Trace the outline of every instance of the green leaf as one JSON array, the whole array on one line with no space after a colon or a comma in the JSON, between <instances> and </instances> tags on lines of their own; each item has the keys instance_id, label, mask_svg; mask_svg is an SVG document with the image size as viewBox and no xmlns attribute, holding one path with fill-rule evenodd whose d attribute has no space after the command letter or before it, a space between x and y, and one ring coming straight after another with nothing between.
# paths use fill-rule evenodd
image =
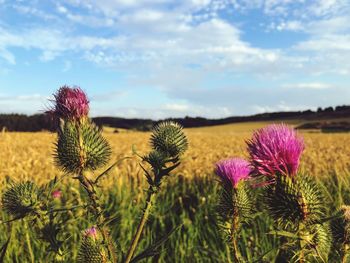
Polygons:
<instances>
[{"instance_id":1,"label":"green leaf","mask_svg":"<svg viewBox=\"0 0 350 263\"><path fill-rule=\"evenodd\" d=\"M268 234L281 236L295 239L300 239L300 237L296 234L291 232L285 231L273 230L275 231L270 231Z\"/></svg>"}]
</instances>

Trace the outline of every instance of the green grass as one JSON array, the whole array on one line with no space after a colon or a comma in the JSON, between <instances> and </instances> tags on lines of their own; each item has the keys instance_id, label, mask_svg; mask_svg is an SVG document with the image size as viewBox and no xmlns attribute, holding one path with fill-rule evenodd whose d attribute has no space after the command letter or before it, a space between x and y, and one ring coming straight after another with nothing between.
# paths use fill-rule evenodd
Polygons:
<instances>
[{"instance_id":1,"label":"green grass","mask_svg":"<svg viewBox=\"0 0 350 263\"><path fill-rule=\"evenodd\" d=\"M152 262L233 262L230 253L230 243L225 241L225 235L217 225L216 214L216 207L218 196L218 184L214 178L198 178L186 179L180 174L176 174L166 182L157 198L155 207L145 229L138 251L140 252L150 244L161 238L173 229L180 226L165 244L160 254L154 257ZM103 201L109 215L117 215L117 219L111 224L112 236L125 253L132 239L143 205L143 201L145 187L130 177L126 185L116 187L104 193L106 197ZM11 234L11 239L6 253L5 262L49 262L46 249L33 232L33 222L23 219L13 223L11 232L8 224L1 224L0 231L0 240L3 245ZM273 262L278 249L278 239L272 235L266 234L272 230L273 221L262 211L256 217L252 224L244 227L239 244L242 254L247 258L247 262ZM336 210L341 204L350 202L350 179L334 174L320 182L328 198L327 206L331 212ZM66 216L67 222L64 227L69 234L60 238L68 238L65 242L66 262L74 262L77 252L79 241L78 233L90 226L81 211L77 210ZM81 190L82 200L80 199L77 190L77 184L71 185L61 185L65 196L62 205L68 206L84 203L84 194ZM339 262L336 253L332 253L333 259L329 262ZM257 194L257 206L262 207ZM7 215L1 214L2 219L8 219Z\"/></svg>"}]
</instances>

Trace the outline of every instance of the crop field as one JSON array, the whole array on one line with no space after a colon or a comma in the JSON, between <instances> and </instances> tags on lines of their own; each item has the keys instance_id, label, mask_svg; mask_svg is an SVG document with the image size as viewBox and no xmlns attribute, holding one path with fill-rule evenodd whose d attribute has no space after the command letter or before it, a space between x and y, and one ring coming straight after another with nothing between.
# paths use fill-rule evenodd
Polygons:
<instances>
[{"instance_id":1,"label":"crop field","mask_svg":"<svg viewBox=\"0 0 350 263\"><path fill-rule=\"evenodd\" d=\"M218 195L218 179L214 172L214 166L217 161L231 157L248 158L245 141L250 138L252 131L269 123L247 123L201 128L184 129L189 141L189 149L182 158L182 162L173 175L165 180L158 195L136 254L142 251L149 244L157 241L172 230L176 229L162 247L162 251L148 262L234 262L230 253L230 243L225 241L225 236L217 223L216 210ZM144 202L147 183L135 152L142 155L149 151L149 132L120 131L116 134L112 128L105 128L104 135L113 148L112 162L127 157L131 157L120 162L107 177L101 181L99 191L103 205L111 215L116 215L115 220L110 224L113 238L124 252L128 247L137 226ZM6 189L6 181L10 179L16 181L33 180L40 185L46 184L56 176L60 179L59 188L63 194L62 203L66 206L84 204L84 194L78 195L81 191L78 182L55 167L53 156L56 134L45 132L32 133L2 132L0 136L0 168L1 190ZM327 197L327 205L332 211L344 204L350 204L350 133L323 133L315 132L300 132L304 138L306 147L301 160L300 173L315 177ZM11 230L7 224L0 224L0 247L11 235L4 262L51 262L41 260L46 258L47 252L35 234L31 234L32 222L19 220L12 223ZM272 262L278 250L279 239L268 233L273 230L270 223L272 219L264 213L258 213L250 228L243 229L239 244L239 248L248 262ZM71 211L73 217L66 224L67 230L71 229L71 235L61 237L66 243L64 251L73 262L77 255L77 247L79 243L78 230L83 231L88 225L80 211ZM329 262L339 262L339 256L331 252ZM0 219L4 221L9 219L8 215L1 213ZM290 121L291 126L299 121Z\"/></svg>"}]
</instances>

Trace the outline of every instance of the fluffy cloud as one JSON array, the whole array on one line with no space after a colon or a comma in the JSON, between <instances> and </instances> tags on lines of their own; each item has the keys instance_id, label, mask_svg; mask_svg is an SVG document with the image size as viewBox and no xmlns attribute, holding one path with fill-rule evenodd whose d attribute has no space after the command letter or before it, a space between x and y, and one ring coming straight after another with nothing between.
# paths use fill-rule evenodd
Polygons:
<instances>
[{"instance_id":1,"label":"fluffy cloud","mask_svg":"<svg viewBox=\"0 0 350 263\"><path fill-rule=\"evenodd\" d=\"M194 0L188 1L166 0L102 0L97 2L90 0L67 0L40 6L41 0L30 3L20 2L14 4L6 3L0 7L0 12L10 11L20 15L16 25L12 25L10 20L0 19L0 61L7 67L15 67L18 62L16 50L35 51L38 60L45 64L60 59L61 70L68 75L75 60L91 63L99 67L118 72L126 73L129 86L137 87L150 86L166 97L175 101L159 105L159 110L142 108L117 108L130 117L144 112L151 116L153 111L162 116L173 114L177 116L188 114L209 116L234 114L272 109L294 109L308 104L305 98L298 102L298 98L304 91L313 96L309 104L314 105L328 103L324 100L330 93L334 103L341 103L343 98L349 98L349 94L341 84L331 81L332 85L324 83L317 78L349 80L350 70L350 19L348 15L350 4L348 0L317 0L313 1L295 0ZM284 46L278 37L272 45L268 37L288 33L294 40ZM258 36L271 45L262 45L252 37L259 29ZM331 90L342 91L345 95L340 100L332 96ZM254 20L257 11L265 21L260 24ZM238 20L248 15L253 10L254 19ZM259 97L266 97L260 106ZM231 100L239 97L242 102Z\"/></svg>"}]
</instances>

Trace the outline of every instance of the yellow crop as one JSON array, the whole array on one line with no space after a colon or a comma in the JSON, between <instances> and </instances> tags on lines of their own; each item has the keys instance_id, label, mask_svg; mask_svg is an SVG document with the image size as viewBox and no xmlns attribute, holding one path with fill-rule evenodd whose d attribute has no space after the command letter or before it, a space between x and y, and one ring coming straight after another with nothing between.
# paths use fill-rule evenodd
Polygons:
<instances>
[{"instance_id":1,"label":"yellow crop","mask_svg":"<svg viewBox=\"0 0 350 263\"><path fill-rule=\"evenodd\" d=\"M0 137L0 178L2 179L8 176L19 180L32 179L38 182L46 182L54 177L64 175L54 165L54 146L56 135L48 132L32 133L11 133L1 132ZM244 124L227 125L204 128L184 129L189 139L190 144L181 166L177 171L187 177L202 176L211 176L215 162L228 157L247 157L245 142L250 136L252 130L263 126L267 123L248 123ZM350 133L337 133L333 134L312 132L302 133L305 140L306 148L301 161L301 171L314 176L326 176L334 174L349 175L350 159ZM113 129L108 128L105 132L105 136L112 146L113 152L112 161L117 160L125 156L133 156L132 152L133 144L140 155L147 152L149 146L148 141L150 133L140 132L127 132L113 133ZM134 177L136 181L141 180L142 173L135 159L131 159L123 162L110 176L114 180L105 180L104 185L113 186L116 182L120 182L127 178Z\"/></svg>"}]
</instances>

